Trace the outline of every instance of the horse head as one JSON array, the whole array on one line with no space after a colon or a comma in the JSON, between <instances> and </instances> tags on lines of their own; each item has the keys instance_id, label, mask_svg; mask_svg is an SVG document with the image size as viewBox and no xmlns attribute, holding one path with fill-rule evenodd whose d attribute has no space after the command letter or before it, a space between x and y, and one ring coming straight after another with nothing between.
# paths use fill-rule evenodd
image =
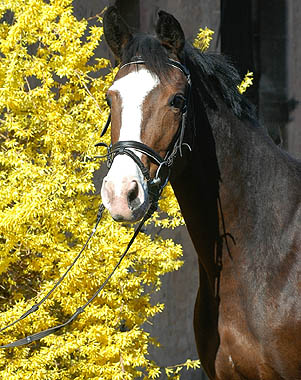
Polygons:
<instances>
[{"instance_id":1,"label":"horse head","mask_svg":"<svg viewBox=\"0 0 301 380\"><path fill-rule=\"evenodd\" d=\"M119 70L112 85L107 92L107 100L111 110L111 139L113 160L108 173L103 182L101 192L103 203L115 220L125 222L135 222L142 218L149 208L154 191L161 192L168 179L169 168L182 143L184 124L183 117L186 113L186 102L189 86L189 75L186 69L179 61L179 56L184 46L185 38L181 26L175 18L167 13L160 11L156 31L157 38L141 34L133 35L115 7L110 7L106 12L104 18L104 33L107 43L120 64Z\"/></svg>"}]
</instances>

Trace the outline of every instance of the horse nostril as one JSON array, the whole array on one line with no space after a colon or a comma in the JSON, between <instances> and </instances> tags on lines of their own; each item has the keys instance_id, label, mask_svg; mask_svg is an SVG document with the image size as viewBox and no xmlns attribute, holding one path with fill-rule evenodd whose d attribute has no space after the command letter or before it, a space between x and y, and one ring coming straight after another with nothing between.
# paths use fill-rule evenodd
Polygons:
<instances>
[{"instance_id":1,"label":"horse nostril","mask_svg":"<svg viewBox=\"0 0 301 380\"><path fill-rule=\"evenodd\" d=\"M134 209L140 206L140 199L138 198L139 190L138 184L137 181L133 180L130 185L128 192L128 196L127 194L129 208L133 210Z\"/></svg>"}]
</instances>

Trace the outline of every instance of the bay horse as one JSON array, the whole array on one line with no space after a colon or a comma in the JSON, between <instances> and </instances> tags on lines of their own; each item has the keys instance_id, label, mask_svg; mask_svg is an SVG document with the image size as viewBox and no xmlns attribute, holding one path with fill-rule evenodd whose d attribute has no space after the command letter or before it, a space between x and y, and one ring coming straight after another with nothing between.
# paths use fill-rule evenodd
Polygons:
<instances>
[{"instance_id":1,"label":"bay horse","mask_svg":"<svg viewBox=\"0 0 301 380\"><path fill-rule=\"evenodd\" d=\"M112 160L110 169L103 181L101 192L104 204L114 219L121 222L135 222L143 217L152 200L149 189L159 183L163 187L169 177L198 256L199 276L199 288L195 306L194 325L198 353L203 367L210 379L221 380L247 379L251 380L301 379L301 230L301 164L275 145L257 120L254 109L236 88L241 81L236 70L222 54L202 53L186 41L180 24L173 16L163 11L159 11L155 36L132 33L115 8L110 6L104 16L104 31L106 42L120 63L120 67L113 84L108 91L107 98L111 108L111 126Z\"/></svg>"}]
</instances>

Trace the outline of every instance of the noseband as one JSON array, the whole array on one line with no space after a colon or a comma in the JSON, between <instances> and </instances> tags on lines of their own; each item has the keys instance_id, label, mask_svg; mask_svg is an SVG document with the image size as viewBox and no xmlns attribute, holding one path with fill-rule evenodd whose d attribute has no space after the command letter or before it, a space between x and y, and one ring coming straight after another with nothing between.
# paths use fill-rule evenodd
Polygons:
<instances>
[{"instance_id":1,"label":"noseband","mask_svg":"<svg viewBox=\"0 0 301 380\"><path fill-rule=\"evenodd\" d=\"M166 185L169 179L170 173L170 169L178 152L179 152L182 157L182 146L186 145L190 148L188 144L183 143L184 134L185 130L187 113L187 102L189 98L191 83L190 74L187 68L179 62L172 59L168 59L167 64L180 70L185 75L188 85L185 101L185 105L181 111L181 121L178 130L173 138L165 157L163 158L150 147L140 142L131 140L127 141L119 141L113 145L108 146L102 142L95 145L98 146L106 146L108 153L104 156L98 156L95 158L102 158L107 157L107 163L109 168L110 168L114 159L118 155L126 155L133 159L141 171L147 182L148 192L150 199L149 217L157 208L157 204L163 189ZM150 160L158 166L156 173L154 178L151 178L149 170L143 163L134 150L146 155ZM139 57L135 57L138 59L129 62L121 66L120 70L131 64L142 65L147 63ZM111 121L111 113L101 134L101 138L105 134Z\"/></svg>"}]
</instances>

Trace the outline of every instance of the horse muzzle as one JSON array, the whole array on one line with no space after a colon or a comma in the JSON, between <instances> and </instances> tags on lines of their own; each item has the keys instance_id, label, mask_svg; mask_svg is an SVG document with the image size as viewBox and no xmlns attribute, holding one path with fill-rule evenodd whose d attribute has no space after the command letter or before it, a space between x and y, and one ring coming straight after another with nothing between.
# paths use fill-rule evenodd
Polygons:
<instances>
[{"instance_id":1,"label":"horse muzzle","mask_svg":"<svg viewBox=\"0 0 301 380\"><path fill-rule=\"evenodd\" d=\"M179 148L178 138L172 150L167 154L164 160L152 149L143 143L135 141L120 141L110 147L103 143L98 143L97 146L106 146L108 151L107 155L97 157L101 158L108 157L109 174L104 178L101 192L102 200L104 205L109 211L114 220L121 222L127 222L132 223L144 218L146 211L149 218L158 206L158 201L163 189L167 184L170 172L170 167ZM136 152L145 154L152 161L158 166L155 177L151 178L149 170L142 162Z\"/></svg>"},{"instance_id":2,"label":"horse muzzle","mask_svg":"<svg viewBox=\"0 0 301 380\"><path fill-rule=\"evenodd\" d=\"M120 171L121 167L118 166L118 162L114 162L107 176L104 178L101 191L101 195L104 206L106 207L115 221L132 223L141 219L144 215L149 205L149 198L147 188L144 178L138 173L134 175L128 175L126 170L123 166L123 175ZM121 158L126 161L127 157L116 157L116 159ZM119 171L115 169L119 167Z\"/></svg>"}]
</instances>

